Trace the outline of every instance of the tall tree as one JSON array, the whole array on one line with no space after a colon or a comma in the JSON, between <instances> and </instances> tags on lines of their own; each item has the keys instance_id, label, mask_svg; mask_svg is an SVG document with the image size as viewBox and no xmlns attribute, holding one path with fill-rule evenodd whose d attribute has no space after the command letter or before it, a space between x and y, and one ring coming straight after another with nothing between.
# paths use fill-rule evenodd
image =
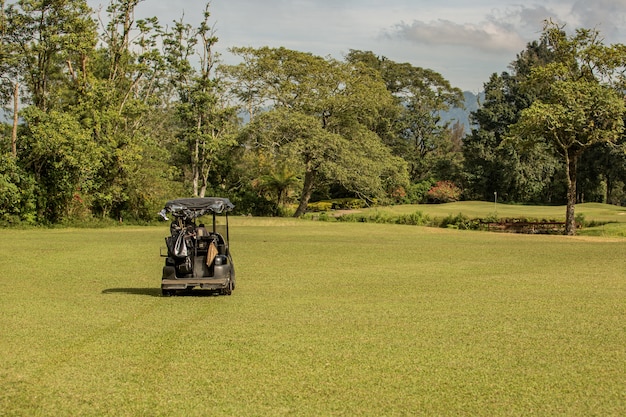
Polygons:
<instances>
[{"instance_id":1,"label":"tall tree","mask_svg":"<svg viewBox=\"0 0 626 417\"><path fill-rule=\"evenodd\" d=\"M534 67L527 82L528 88L535 92L537 98L530 107L522 111L520 119L512 128L513 132L524 140L542 140L550 144L563 159L568 183L566 219L566 233L572 235L576 233L575 212L578 159L585 150L597 143L617 141L624 129L623 117L626 110L623 95L618 93L614 88L623 82L622 74L626 60L626 45L604 46L597 30L577 29L574 35L568 36L561 26L547 21L542 35L554 55L556 60L543 66Z\"/></svg>"},{"instance_id":2,"label":"tall tree","mask_svg":"<svg viewBox=\"0 0 626 417\"><path fill-rule=\"evenodd\" d=\"M18 0L15 4L11 4L6 11L6 16L8 28L7 35L21 63L20 67L24 71L22 76L30 94L24 101L30 100L35 106L44 111L61 106L66 102L62 87L71 82L79 83L84 81L88 55L92 52L96 42L96 26L91 16L91 10L85 0Z\"/></svg>"},{"instance_id":3,"label":"tall tree","mask_svg":"<svg viewBox=\"0 0 626 417\"><path fill-rule=\"evenodd\" d=\"M344 63L282 48L238 48L233 51L243 57L244 63L228 70L240 99L250 108L252 103L258 103L258 108L252 110L257 114L244 133L251 149L259 149L281 159L298 158L302 170L303 186L298 207L294 215L299 216L303 214L314 189L321 179L331 179L346 189L365 198L383 197L388 190L406 181L405 164L398 158L393 157L376 132L384 116L395 104L378 73L362 64ZM272 110L263 114L261 104ZM246 77L253 76L255 83ZM253 85L253 92L247 89Z\"/></svg>"},{"instance_id":4,"label":"tall tree","mask_svg":"<svg viewBox=\"0 0 626 417\"><path fill-rule=\"evenodd\" d=\"M165 56L169 64L169 77L179 97L175 107L180 128L178 135L181 146L181 152L186 160L185 164L190 170L193 195L203 197L211 185L211 174L217 174L215 168L230 146L235 145L234 135L237 122L236 108L228 105L223 98L223 85L215 70L218 57L213 49L218 40L213 27L209 25L210 12L208 3L204 11L203 20L197 29L181 20L174 23L172 30L165 35L164 44ZM192 60L197 59L199 65L195 66Z\"/></svg>"},{"instance_id":5,"label":"tall tree","mask_svg":"<svg viewBox=\"0 0 626 417\"><path fill-rule=\"evenodd\" d=\"M170 90L165 77L167 65L161 52L162 27L156 18L135 19L135 9L142 0L113 0L106 9L107 16L100 19L103 25L100 36L100 42L90 66L90 87L73 111L81 115L83 123L90 128L101 155L97 173L94 177L89 195L94 213L106 217L119 218L126 214L150 218L154 210L170 193L168 189L172 173L168 164L169 154L164 144L168 137L167 123L169 119L167 104L171 98Z\"/></svg>"},{"instance_id":6,"label":"tall tree","mask_svg":"<svg viewBox=\"0 0 626 417\"><path fill-rule=\"evenodd\" d=\"M403 157L408 163L411 182L418 182L437 175L438 168L444 161L449 162L456 159L452 152L452 125L442 122L440 113L454 107L462 107L463 95L461 90L453 87L442 75L434 71L414 66L408 63L397 63L385 57L379 57L370 51L351 50L345 60L353 63L360 62L379 72L383 79L388 90L394 97L398 104L398 115L388 115L393 118L393 125L379 127L378 132L394 150L396 154Z\"/></svg>"},{"instance_id":7,"label":"tall tree","mask_svg":"<svg viewBox=\"0 0 626 417\"><path fill-rule=\"evenodd\" d=\"M13 84L14 113L12 151L19 165L30 171L37 183L36 189L39 220L55 222L63 219L73 195L90 177L96 162L89 133L81 124L80 117L68 111L77 103L77 96L85 91L88 60L96 43L96 27L85 0L20 0L6 7L2 16L2 45L4 54L2 65L10 64L10 68L4 74ZM23 104L25 126L21 130L20 143L17 143L17 109L18 93Z\"/></svg>"},{"instance_id":8,"label":"tall tree","mask_svg":"<svg viewBox=\"0 0 626 417\"><path fill-rule=\"evenodd\" d=\"M24 60L20 57L18 45L15 42L15 38L12 34L13 27L9 27L9 23L5 11L6 7L5 0L0 0L0 105L3 107L12 102L13 124L11 134L11 154L13 158L17 158L17 140L18 112L20 89L20 84L23 74L23 68Z\"/></svg>"},{"instance_id":9,"label":"tall tree","mask_svg":"<svg viewBox=\"0 0 626 417\"><path fill-rule=\"evenodd\" d=\"M52 110L44 112L35 106L31 106L24 111L26 126L26 132L24 136L25 146L28 150L28 157L24 162L26 167L33 173L39 186L38 201L39 218L54 223L59 222L66 217L68 206L76 194L91 178L97 165L98 152L90 134L71 113Z\"/></svg>"},{"instance_id":10,"label":"tall tree","mask_svg":"<svg viewBox=\"0 0 626 417\"><path fill-rule=\"evenodd\" d=\"M522 110L528 107L534 99L533 92L522 89L522 84L528 77L533 67L546 64L552 60L552 54L545 41L528 43L525 48L509 66L510 71L492 75L484 85L484 97L478 109L470 115L471 123L476 126L464 139L463 150L466 181L465 193L468 198L492 199L495 192L503 201L532 202L552 202L555 187L558 187L560 164L545 144L535 143L520 147L508 140L511 125L518 121Z\"/></svg>"}]
</instances>

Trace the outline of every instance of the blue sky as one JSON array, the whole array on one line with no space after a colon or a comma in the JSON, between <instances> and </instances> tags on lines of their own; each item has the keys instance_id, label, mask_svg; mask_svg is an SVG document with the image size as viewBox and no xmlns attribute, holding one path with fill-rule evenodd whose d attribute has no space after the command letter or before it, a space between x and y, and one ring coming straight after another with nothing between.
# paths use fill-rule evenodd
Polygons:
<instances>
[{"instance_id":1,"label":"blue sky","mask_svg":"<svg viewBox=\"0 0 626 417\"><path fill-rule=\"evenodd\" d=\"M497 0L442 0L438 1L416 0L210 0L211 19L219 39L216 49L225 63L237 63L236 59L227 51L231 46L282 47L340 59L351 49L368 50L398 62L406 62L439 72L456 87L473 92L479 92L492 73L506 71L509 64L528 42L539 38L544 20L550 18L566 26L567 31L577 28L597 28L602 34L606 43L626 43L626 0L586 0L582 1L544 0L540 2ZM145 0L136 7L136 17L157 16L163 26L184 16L184 21L194 24L199 22L206 2L195 0ZM93 8L108 2L99 0L87 0Z\"/></svg>"}]
</instances>

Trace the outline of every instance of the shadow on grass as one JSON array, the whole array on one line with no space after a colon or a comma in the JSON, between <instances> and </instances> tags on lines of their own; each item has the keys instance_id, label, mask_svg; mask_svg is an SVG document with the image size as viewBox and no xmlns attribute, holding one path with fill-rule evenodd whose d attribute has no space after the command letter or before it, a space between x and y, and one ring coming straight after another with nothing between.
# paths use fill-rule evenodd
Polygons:
<instances>
[{"instance_id":1,"label":"shadow on grass","mask_svg":"<svg viewBox=\"0 0 626 417\"><path fill-rule=\"evenodd\" d=\"M119 293L133 295L140 295L156 297L161 297L161 288L110 288L102 291L102 294L117 294Z\"/></svg>"},{"instance_id":2,"label":"shadow on grass","mask_svg":"<svg viewBox=\"0 0 626 417\"><path fill-rule=\"evenodd\" d=\"M102 294L116 294L141 295L155 297L164 297L160 288L110 288L102 291ZM202 297L219 295L216 291L199 290L180 290L176 292L175 296L198 296Z\"/></svg>"}]
</instances>

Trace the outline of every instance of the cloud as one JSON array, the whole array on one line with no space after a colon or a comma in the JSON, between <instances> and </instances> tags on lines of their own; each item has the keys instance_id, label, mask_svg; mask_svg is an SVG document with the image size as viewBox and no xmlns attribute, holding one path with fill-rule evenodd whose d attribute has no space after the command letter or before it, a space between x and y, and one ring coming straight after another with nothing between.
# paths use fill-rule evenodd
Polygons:
<instances>
[{"instance_id":1,"label":"cloud","mask_svg":"<svg viewBox=\"0 0 626 417\"><path fill-rule=\"evenodd\" d=\"M417 20L407 23L403 21L392 26L384 31L385 36L392 39L400 39L416 45L442 47L447 46L467 48L492 54L505 53L516 53L524 49L527 43L540 38L545 21L550 19L567 25L566 29L571 32L576 28L596 28L611 41L620 41L623 36L626 19L626 0L596 0L592 2L585 0L570 1L566 0L545 0L541 3L532 4L484 2L481 8L467 9L459 8L466 13L464 19L457 12L454 19ZM490 9L487 3L493 4Z\"/></svg>"},{"instance_id":2,"label":"cloud","mask_svg":"<svg viewBox=\"0 0 626 417\"><path fill-rule=\"evenodd\" d=\"M578 0L573 5L571 9L571 13L576 22L577 26L590 29L597 29L604 35L617 41L620 36L620 32L623 32L626 21L626 0L596 0L592 2ZM619 39L620 43L623 40Z\"/></svg>"},{"instance_id":3,"label":"cloud","mask_svg":"<svg viewBox=\"0 0 626 417\"><path fill-rule=\"evenodd\" d=\"M486 52L500 53L505 52L517 52L524 48L526 41L514 30L506 24L499 24L493 20L484 22L480 24L464 23L458 23L442 19L426 22L416 20L409 24L403 22L396 25L391 30L386 32L386 36L400 38L415 43L434 46L450 46L467 47Z\"/></svg>"}]
</instances>

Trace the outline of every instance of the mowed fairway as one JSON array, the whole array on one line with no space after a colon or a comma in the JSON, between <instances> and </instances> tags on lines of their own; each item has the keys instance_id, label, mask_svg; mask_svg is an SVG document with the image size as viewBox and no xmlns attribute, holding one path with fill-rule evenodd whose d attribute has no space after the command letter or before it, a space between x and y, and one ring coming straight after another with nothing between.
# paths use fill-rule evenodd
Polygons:
<instances>
[{"instance_id":1,"label":"mowed fairway","mask_svg":"<svg viewBox=\"0 0 626 417\"><path fill-rule=\"evenodd\" d=\"M51 230L0 230L0 252L4 255L0 286L0 416L316 416L509 415L626 416L626 239L501 234L392 225L331 223L290 220L234 218L231 223L231 246L237 270L237 287L232 296L160 296L160 276L163 262L158 253L169 227Z\"/></svg>"}]
</instances>

